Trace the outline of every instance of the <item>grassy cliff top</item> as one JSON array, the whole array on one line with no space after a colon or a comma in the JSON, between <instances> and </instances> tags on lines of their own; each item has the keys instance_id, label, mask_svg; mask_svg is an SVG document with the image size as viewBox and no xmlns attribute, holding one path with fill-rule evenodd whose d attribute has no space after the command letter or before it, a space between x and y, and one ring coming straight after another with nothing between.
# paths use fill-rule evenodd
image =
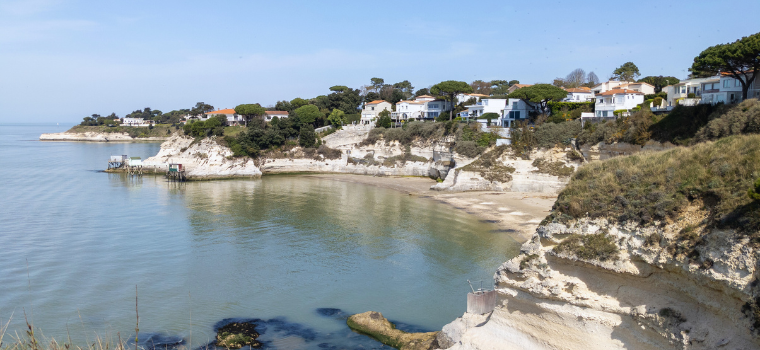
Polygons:
<instances>
[{"instance_id":1,"label":"grassy cliff top","mask_svg":"<svg viewBox=\"0 0 760 350\"><path fill-rule=\"evenodd\" d=\"M582 217L607 218L620 222L633 221L645 225L653 224L656 219L662 222L675 218L689 205L698 205L709 212L707 226L723 228L737 228L756 237L760 225L760 204L749 197L747 192L760 175L760 135L741 135L698 144L691 147L682 147L662 152L642 153L588 164L580 168L572 177L568 185L559 195L552 212L546 221L555 220L566 222Z\"/></svg>"},{"instance_id":2,"label":"grassy cliff top","mask_svg":"<svg viewBox=\"0 0 760 350\"><path fill-rule=\"evenodd\" d=\"M126 133L135 138L160 137L169 137L175 130L175 128L168 125L162 125L160 124L155 126L151 129L147 127L118 126L114 127L102 126L87 126L77 125L65 132L68 133L84 133L88 132L103 133Z\"/></svg>"}]
</instances>

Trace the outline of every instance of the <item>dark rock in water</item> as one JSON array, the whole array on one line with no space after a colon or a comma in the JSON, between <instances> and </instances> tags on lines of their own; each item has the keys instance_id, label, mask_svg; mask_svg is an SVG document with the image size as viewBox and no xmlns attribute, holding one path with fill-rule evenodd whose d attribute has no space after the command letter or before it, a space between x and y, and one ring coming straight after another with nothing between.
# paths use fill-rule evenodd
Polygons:
<instances>
[{"instance_id":1,"label":"dark rock in water","mask_svg":"<svg viewBox=\"0 0 760 350\"><path fill-rule=\"evenodd\" d=\"M257 347L261 347L261 344L256 339L261 335L255 330L256 326L253 322L232 322L218 329L216 337L216 346L231 349L238 349L244 346Z\"/></svg>"},{"instance_id":2,"label":"dark rock in water","mask_svg":"<svg viewBox=\"0 0 760 350\"><path fill-rule=\"evenodd\" d=\"M344 312L340 309L334 308L319 308L315 311L321 316L328 317L340 320L343 320L347 319L350 315Z\"/></svg>"}]
</instances>

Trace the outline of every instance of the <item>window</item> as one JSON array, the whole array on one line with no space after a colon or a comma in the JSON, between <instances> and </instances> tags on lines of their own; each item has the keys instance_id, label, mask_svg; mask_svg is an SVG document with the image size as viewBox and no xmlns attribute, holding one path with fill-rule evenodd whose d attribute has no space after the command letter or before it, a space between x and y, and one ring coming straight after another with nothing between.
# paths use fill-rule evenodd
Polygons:
<instances>
[{"instance_id":1,"label":"window","mask_svg":"<svg viewBox=\"0 0 760 350\"><path fill-rule=\"evenodd\" d=\"M723 87L726 88L730 87L730 81L727 79L723 81Z\"/></svg>"},{"instance_id":2,"label":"window","mask_svg":"<svg viewBox=\"0 0 760 350\"><path fill-rule=\"evenodd\" d=\"M512 108L515 109L519 108L518 107L518 102L513 102L512 104Z\"/></svg>"},{"instance_id":3,"label":"window","mask_svg":"<svg viewBox=\"0 0 760 350\"><path fill-rule=\"evenodd\" d=\"M512 119L520 119L520 111L510 111L509 114L509 118Z\"/></svg>"},{"instance_id":4,"label":"window","mask_svg":"<svg viewBox=\"0 0 760 350\"><path fill-rule=\"evenodd\" d=\"M428 108L432 109L436 109L438 108L438 104L428 104Z\"/></svg>"},{"instance_id":5,"label":"window","mask_svg":"<svg viewBox=\"0 0 760 350\"><path fill-rule=\"evenodd\" d=\"M681 94L687 93L686 92L686 88L685 86L681 88Z\"/></svg>"},{"instance_id":6,"label":"window","mask_svg":"<svg viewBox=\"0 0 760 350\"><path fill-rule=\"evenodd\" d=\"M737 80L739 79L735 80L735 87L737 87L741 86L741 84L739 80Z\"/></svg>"},{"instance_id":7,"label":"window","mask_svg":"<svg viewBox=\"0 0 760 350\"><path fill-rule=\"evenodd\" d=\"M371 106L371 110L374 111L375 109L374 105L372 108Z\"/></svg>"}]
</instances>

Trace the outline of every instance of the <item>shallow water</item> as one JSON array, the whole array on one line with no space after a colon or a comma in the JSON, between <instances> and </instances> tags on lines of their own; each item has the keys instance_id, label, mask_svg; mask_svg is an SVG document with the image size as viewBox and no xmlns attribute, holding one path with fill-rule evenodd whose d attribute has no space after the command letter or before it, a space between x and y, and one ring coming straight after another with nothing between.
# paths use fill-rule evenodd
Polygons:
<instances>
[{"instance_id":1,"label":"shallow water","mask_svg":"<svg viewBox=\"0 0 760 350\"><path fill-rule=\"evenodd\" d=\"M507 231L438 202L372 186L299 176L269 176L256 180L173 183L156 176L133 177L102 172L110 155L151 156L158 152L159 144L44 142L36 141L40 133L63 131L69 127L50 125L0 125L0 267L0 320L12 319L10 329L22 330L24 312L46 336L61 339L70 334L76 343L91 340L95 334L133 336L135 325L135 285L139 294L140 332L182 337L196 347L212 340L214 325L224 319L274 319L308 329L323 338L345 333L344 340L352 338L343 321L320 314L318 308L337 308L348 314L373 310L422 330L436 330L462 314L466 307L467 279L490 281L498 265L516 254L520 246ZM325 342L285 339L280 348L300 347L313 348Z\"/></svg>"}]
</instances>

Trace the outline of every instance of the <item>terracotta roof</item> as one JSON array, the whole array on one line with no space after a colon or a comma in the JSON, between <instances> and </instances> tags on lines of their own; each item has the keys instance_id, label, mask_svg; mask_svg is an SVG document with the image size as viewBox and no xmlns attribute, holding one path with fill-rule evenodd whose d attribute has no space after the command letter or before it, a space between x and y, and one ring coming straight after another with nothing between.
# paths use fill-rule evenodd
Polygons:
<instances>
[{"instance_id":1,"label":"terracotta roof","mask_svg":"<svg viewBox=\"0 0 760 350\"><path fill-rule=\"evenodd\" d=\"M731 76L732 73L730 72L721 72L720 75L723 76ZM750 71L742 72L740 73L745 74L751 73L754 71L752 70L748 70Z\"/></svg>"},{"instance_id":2,"label":"terracotta roof","mask_svg":"<svg viewBox=\"0 0 760 350\"><path fill-rule=\"evenodd\" d=\"M266 114L269 115L288 115L290 114L286 111L266 111Z\"/></svg>"},{"instance_id":3,"label":"terracotta roof","mask_svg":"<svg viewBox=\"0 0 760 350\"><path fill-rule=\"evenodd\" d=\"M417 98L435 98L434 96L426 95L422 95L420 96L415 97Z\"/></svg>"},{"instance_id":4,"label":"terracotta roof","mask_svg":"<svg viewBox=\"0 0 760 350\"><path fill-rule=\"evenodd\" d=\"M402 100L396 103L399 104L404 103L413 104L423 104L426 102L422 101L414 101Z\"/></svg>"},{"instance_id":5,"label":"terracotta roof","mask_svg":"<svg viewBox=\"0 0 760 350\"><path fill-rule=\"evenodd\" d=\"M591 93L590 89L586 88L569 88L571 89L566 89L567 92L574 93Z\"/></svg>"},{"instance_id":6,"label":"terracotta roof","mask_svg":"<svg viewBox=\"0 0 760 350\"><path fill-rule=\"evenodd\" d=\"M637 94L644 95L644 93L632 90L622 89L613 89L596 95L599 96L605 96L619 94Z\"/></svg>"},{"instance_id":7,"label":"terracotta roof","mask_svg":"<svg viewBox=\"0 0 760 350\"><path fill-rule=\"evenodd\" d=\"M469 96L487 97L489 97L489 95L480 94L476 94L472 93L474 94L469 94Z\"/></svg>"},{"instance_id":8,"label":"terracotta roof","mask_svg":"<svg viewBox=\"0 0 760 350\"><path fill-rule=\"evenodd\" d=\"M206 113L204 114L235 114L235 110L233 109L222 109L220 110L214 111Z\"/></svg>"},{"instance_id":9,"label":"terracotta roof","mask_svg":"<svg viewBox=\"0 0 760 350\"><path fill-rule=\"evenodd\" d=\"M367 103L367 105L374 104L378 104L384 102L388 102L384 100L377 100Z\"/></svg>"},{"instance_id":10,"label":"terracotta roof","mask_svg":"<svg viewBox=\"0 0 760 350\"><path fill-rule=\"evenodd\" d=\"M515 84L509 87L513 87L515 86L519 88L525 87L532 86L532 84Z\"/></svg>"}]
</instances>

